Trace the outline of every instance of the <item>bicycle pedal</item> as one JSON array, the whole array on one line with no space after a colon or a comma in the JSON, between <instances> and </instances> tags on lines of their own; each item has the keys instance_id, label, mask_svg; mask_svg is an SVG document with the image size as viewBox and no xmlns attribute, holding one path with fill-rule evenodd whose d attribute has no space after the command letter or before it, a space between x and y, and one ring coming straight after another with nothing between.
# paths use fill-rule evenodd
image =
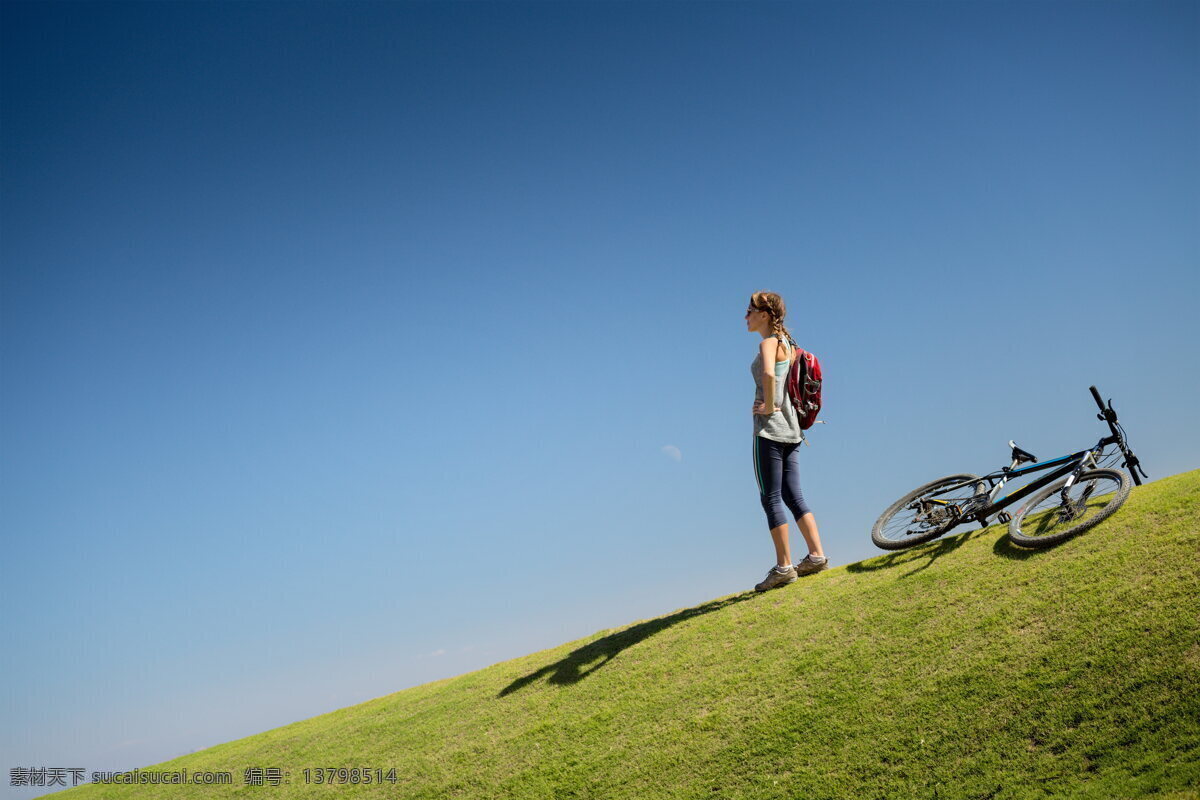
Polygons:
<instances>
[{"instance_id":1,"label":"bicycle pedal","mask_svg":"<svg viewBox=\"0 0 1200 800\"><path fill-rule=\"evenodd\" d=\"M1006 512L1000 512L997 517L998 521L1004 524L1008 524L1012 519L1011 515Z\"/></svg>"}]
</instances>

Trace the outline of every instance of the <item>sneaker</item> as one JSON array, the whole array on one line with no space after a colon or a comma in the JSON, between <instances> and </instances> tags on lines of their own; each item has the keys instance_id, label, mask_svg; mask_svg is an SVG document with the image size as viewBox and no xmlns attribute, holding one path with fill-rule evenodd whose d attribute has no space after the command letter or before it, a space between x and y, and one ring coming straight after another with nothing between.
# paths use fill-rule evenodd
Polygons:
<instances>
[{"instance_id":1,"label":"sneaker","mask_svg":"<svg viewBox=\"0 0 1200 800\"><path fill-rule=\"evenodd\" d=\"M806 557L794 567L795 571L798 576L804 576L814 574L828 568L829 564L827 558L823 558L819 561L815 560L811 554Z\"/></svg>"},{"instance_id":2,"label":"sneaker","mask_svg":"<svg viewBox=\"0 0 1200 800\"><path fill-rule=\"evenodd\" d=\"M786 570L781 572L777 567L773 567L768 573L765 579L754 587L756 592L763 592L772 588L792 583L798 578L795 569L789 565Z\"/></svg>"}]
</instances>

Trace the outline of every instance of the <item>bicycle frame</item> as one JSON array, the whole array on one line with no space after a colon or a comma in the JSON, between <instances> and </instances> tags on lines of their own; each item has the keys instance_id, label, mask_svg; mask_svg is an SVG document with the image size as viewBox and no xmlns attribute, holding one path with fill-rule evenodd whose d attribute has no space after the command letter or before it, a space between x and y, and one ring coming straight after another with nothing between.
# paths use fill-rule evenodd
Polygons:
<instances>
[{"instance_id":1,"label":"bicycle frame","mask_svg":"<svg viewBox=\"0 0 1200 800\"><path fill-rule=\"evenodd\" d=\"M1107 445L1119 443L1117 436L1104 437L1092 448L1018 469L1020 461L1015 458L1010 466L981 477L958 483L929 495L929 499L985 481L989 482L990 488L986 495L981 494L963 503L955 525L965 522L977 521L986 528L987 518L1034 492L1065 477L1064 488L1069 487L1087 465L1096 466L1096 457ZM1044 470L1053 471L1002 497L998 497L1009 480L1032 474Z\"/></svg>"}]
</instances>

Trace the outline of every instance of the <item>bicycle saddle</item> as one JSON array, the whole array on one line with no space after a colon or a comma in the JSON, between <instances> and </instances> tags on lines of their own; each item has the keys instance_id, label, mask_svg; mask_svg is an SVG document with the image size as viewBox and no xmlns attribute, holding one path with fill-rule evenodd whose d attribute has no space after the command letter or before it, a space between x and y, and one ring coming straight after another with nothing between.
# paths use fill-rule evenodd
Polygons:
<instances>
[{"instance_id":1,"label":"bicycle saddle","mask_svg":"<svg viewBox=\"0 0 1200 800\"><path fill-rule=\"evenodd\" d=\"M1016 446L1015 441L1010 440L1009 444L1012 449L1012 458L1019 463L1028 461L1036 464L1038 461L1037 457L1030 453Z\"/></svg>"}]
</instances>

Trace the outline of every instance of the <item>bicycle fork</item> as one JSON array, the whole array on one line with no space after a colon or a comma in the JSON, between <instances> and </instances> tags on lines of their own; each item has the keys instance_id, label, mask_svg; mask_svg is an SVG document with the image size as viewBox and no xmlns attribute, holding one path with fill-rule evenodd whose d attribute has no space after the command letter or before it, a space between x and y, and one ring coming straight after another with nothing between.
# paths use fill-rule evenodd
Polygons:
<instances>
[{"instance_id":1,"label":"bicycle fork","mask_svg":"<svg viewBox=\"0 0 1200 800\"><path fill-rule=\"evenodd\" d=\"M1080 515L1087 506L1087 502L1095 488L1095 481L1090 482L1076 502L1072 502L1068 494L1070 489L1087 467L1095 468L1097 464L1094 451L1088 451L1081 460L1079 465L1066 479L1060 491L1061 505L1058 512L1060 518L1064 523Z\"/></svg>"}]
</instances>

